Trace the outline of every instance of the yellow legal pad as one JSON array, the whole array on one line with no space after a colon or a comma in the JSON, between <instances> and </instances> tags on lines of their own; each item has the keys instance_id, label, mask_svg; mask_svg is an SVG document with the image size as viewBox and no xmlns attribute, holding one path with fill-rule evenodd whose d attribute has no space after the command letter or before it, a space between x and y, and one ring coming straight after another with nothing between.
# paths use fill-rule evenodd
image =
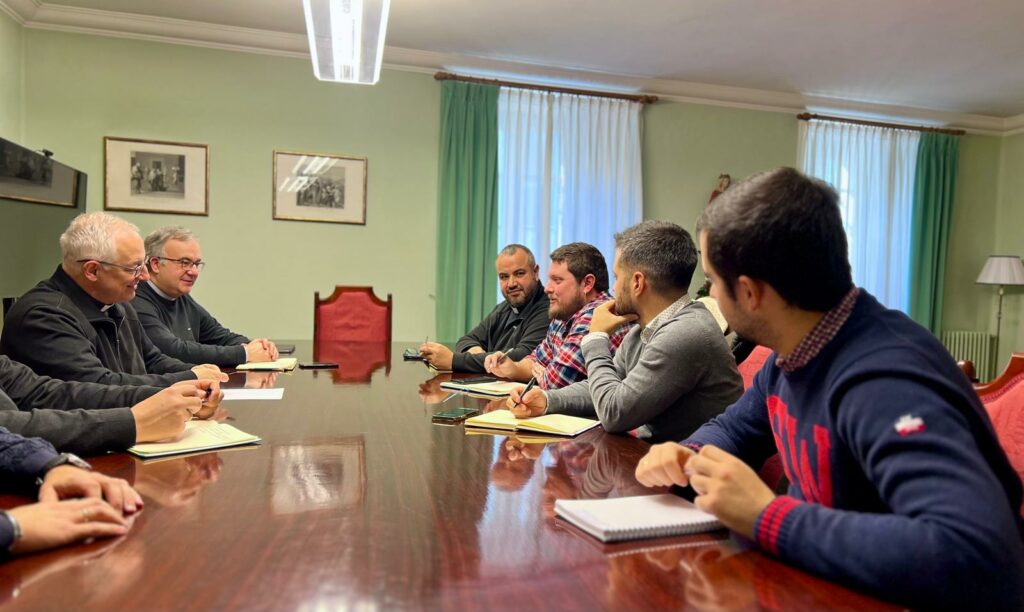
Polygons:
<instances>
[{"instance_id":1,"label":"yellow legal pad","mask_svg":"<svg viewBox=\"0 0 1024 612\"><path fill-rule=\"evenodd\" d=\"M281 358L275 361L267 362L251 362L243 364L237 366L236 370L273 371L287 371L295 369L298 362L297 358Z\"/></svg>"},{"instance_id":2,"label":"yellow legal pad","mask_svg":"<svg viewBox=\"0 0 1024 612\"><path fill-rule=\"evenodd\" d=\"M173 441L163 442L141 443L129 448L128 452L143 458L147 458L188 453L261 442L261 438L247 433L227 424L204 420L193 420L186 423L183 433Z\"/></svg>"},{"instance_id":3,"label":"yellow legal pad","mask_svg":"<svg viewBox=\"0 0 1024 612\"><path fill-rule=\"evenodd\" d=\"M561 436L575 436L599 425L599 421L580 417L560 414L548 414L527 419L516 419L509 410L497 410L470 418L465 421L466 427L476 427L494 430L519 431L529 431Z\"/></svg>"}]
</instances>

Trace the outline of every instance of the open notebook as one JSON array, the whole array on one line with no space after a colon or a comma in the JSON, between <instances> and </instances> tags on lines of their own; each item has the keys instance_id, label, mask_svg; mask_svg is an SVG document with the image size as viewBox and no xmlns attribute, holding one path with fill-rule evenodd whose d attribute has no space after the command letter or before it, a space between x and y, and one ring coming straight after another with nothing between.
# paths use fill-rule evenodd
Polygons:
<instances>
[{"instance_id":1,"label":"open notebook","mask_svg":"<svg viewBox=\"0 0 1024 612\"><path fill-rule=\"evenodd\" d=\"M283 371L292 370L296 367L298 362L297 358L280 358L276 361L264 362L250 362L236 366L236 370L244 370L263 371L267 370L274 371Z\"/></svg>"},{"instance_id":2,"label":"open notebook","mask_svg":"<svg viewBox=\"0 0 1024 612\"><path fill-rule=\"evenodd\" d=\"M469 383L456 380L442 382L439 386L443 389L490 397L504 397L510 395L512 390L523 387L523 383L496 380L492 380L485 382Z\"/></svg>"},{"instance_id":3,"label":"open notebook","mask_svg":"<svg viewBox=\"0 0 1024 612\"><path fill-rule=\"evenodd\" d=\"M721 523L712 515L696 508L691 502L670 494L586 500L555 500L555 511L557 515L604 542L693 534L722 528Z\"/></svg>"},{"instance_id":4,"label":"open notebook","mask_svg":"<svg viewBox=\"0 0 1024 612\"><path fill-rule=\"evenodd\" d=\"M143 458L147 458L181 454L261 442L260 438L242 431L228 424L205 420L191 420L186 423L183 433L176 440L164 442L141 443L129 448L128 452Z\"/></svg>"},{"instance_id":5,"label":"open notebook","mask_svg":"<svg viewBox=\"0 0 1024 612\"><path fill-rule=\"evenodd\" d=\"M475 427L493 430L516 431L529 431L561 436L576 436L599 425L599 421L591 419L559 414L548 414L527 419L516 419L509 410L495 410L468 419L464 422L467 428Z\"/></svg>"}]
</instances>

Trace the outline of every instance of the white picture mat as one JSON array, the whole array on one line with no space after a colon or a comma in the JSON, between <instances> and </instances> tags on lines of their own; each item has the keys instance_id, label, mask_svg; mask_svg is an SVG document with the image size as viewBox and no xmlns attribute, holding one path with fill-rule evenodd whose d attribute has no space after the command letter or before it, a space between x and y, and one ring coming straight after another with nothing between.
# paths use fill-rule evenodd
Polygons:
<instances>
[{"instance_id":1,"label":"white picture mat","mask_svg":"<svg viewBox=\"0 0 1024 612\"><path fill-rule=\"evenodd\" d=\"M208 214L207 200L208 186L208 151L206 145L126 140L107 138L105 144L105 210L130 210L134 211L204 215ZM184 199L170 199L149 193L133 194L131 190L131 157L133 152L138 152L185 156L184 170L185 182Z\"/></svg>"}]
</instances>

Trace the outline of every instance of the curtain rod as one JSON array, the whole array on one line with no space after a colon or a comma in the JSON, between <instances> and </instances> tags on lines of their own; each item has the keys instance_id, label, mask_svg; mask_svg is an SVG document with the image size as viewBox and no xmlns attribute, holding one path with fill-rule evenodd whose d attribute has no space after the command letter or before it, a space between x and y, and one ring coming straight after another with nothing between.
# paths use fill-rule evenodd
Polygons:
<instances>
[{"instance_id":1,"label":"curtain rod","mask_svg":"<svg viewBox=\"0 0 1024 612\"><path fill-rule=\"evenodd\" d=\"M868 126L898 129L946 134L957 136L962 136L966 134L965 130L912 125L880 122L847 118L809 113L805 112L797 115L797 119L806 121L813 120L822 120Z\"/></svg>"},{"instance_id":2,"label":"curtain rod","mask_svg":"<svg viewBox=\"0 0 1024 612\"><path fill-rule=\"evenodd\" d=\"M652 95L636 95L568 88L548 86L474 77L465 76L444 72L437 72L434 76L435 80L452 80L517 88L598 97L627 100L647 104L657 102L659 97Z\"/></svg>"}]
</instances>

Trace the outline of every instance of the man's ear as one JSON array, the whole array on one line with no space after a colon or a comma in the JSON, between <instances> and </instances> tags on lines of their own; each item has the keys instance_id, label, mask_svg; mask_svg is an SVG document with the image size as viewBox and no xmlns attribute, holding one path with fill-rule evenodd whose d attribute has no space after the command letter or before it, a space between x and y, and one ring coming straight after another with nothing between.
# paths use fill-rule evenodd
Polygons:
<instances>
[{"instance_id":1,"label":"man's ear","mask_svg":"<svg viewBox=\"0 0 1024 612\"><path fill-rule=\"evenodd\" d=\"M748 311L755 311L763 307L766 294L767 286L763 281L757 280L745 275L740 275L737 279L735 284L736 290L736 299L741 302Z\"/></svg>"},{"instance_id":2,"label":"man's ear","mask_svg":"<svg viewBox=\"0 0 1024 612\"><path fill-rule=\"evenodd\" d=\"M631 281L629 287L633 296L639 296L650 287L649 286L643 273L639 271L634 271L631 276Z\"/></svg>"},{"instance_id":3,"label":"man's ear","mask_svg":"<svg viewBox=\"0 0 1024 612\"><path fill-rule=\"evenodd\" d=\"M95 282L98 278L98 270L102 265L95 261L85 261L82 266L82 274L87 280Z\"/></svg>"},{"instance_id":4,"label":"man's ear","mask_svg":"<svg viewBox=\"0 0 1024 612\"><path fill-rule=\"evenodd\" d=\"M584 278L580 284L582 289L584 293L588 293L592 291L596 284L596 279L595 275L591 274L587 274Z\"/></svg>"}]
</instances>

